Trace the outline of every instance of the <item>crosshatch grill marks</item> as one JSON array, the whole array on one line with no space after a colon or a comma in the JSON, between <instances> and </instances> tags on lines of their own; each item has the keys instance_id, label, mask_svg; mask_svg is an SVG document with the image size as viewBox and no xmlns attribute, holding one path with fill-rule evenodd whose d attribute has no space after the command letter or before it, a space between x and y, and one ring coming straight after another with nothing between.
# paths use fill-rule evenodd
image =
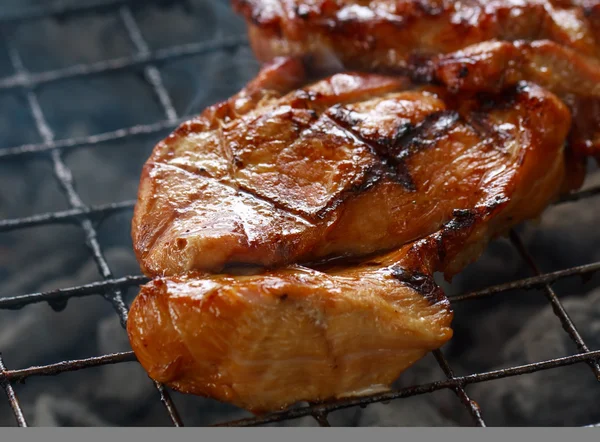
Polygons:
<instances>
[{"instance_id":1,"label":"crosshatch grill marks","mask_svg":"<svg viewBox=\"0 0 600 442\"><path fill-rule=\"evenodd\" d=\"M367 145L354 134L340 127L325 114L315 118L318 112L307 109L290 108L284 105L285 111L276 110L243 122L242 131L235 131L233 127L224 132L227 142L232 148L234 161L233 178L240 188L283 209L309 220L322 219L338 207L345 200L352 195L366 190L376 182L381 168Z\"/></svg>"},{"instance_id":2,"label":"crosshatch grill marks","mask_svg":"<svg viewBox=\"0 0 600 442\"><path fill-rule=\"evenodd\" d=\"M388 173L386 175L403 185L409 192L417 190L409 169L405 161L418 151L435 146L444 136L460 119L458 112L451 110L441 110L428 115L420 122L415 125L405 119L397 127L394 135L390 137L366 135L358 126L363 120L357 112L337 104L328 110L327 115L341 127L351 133L364 143L368 145L373 153L379 160Z\"/></svg>"}]
</instances>

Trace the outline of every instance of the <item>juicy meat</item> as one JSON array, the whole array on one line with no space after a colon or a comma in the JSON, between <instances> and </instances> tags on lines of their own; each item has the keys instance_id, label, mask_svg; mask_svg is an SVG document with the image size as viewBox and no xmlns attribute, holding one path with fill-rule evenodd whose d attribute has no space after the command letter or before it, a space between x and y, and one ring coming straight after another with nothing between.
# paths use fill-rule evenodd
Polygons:
<instances>
[{"instance_id":1,"label":"juicy meat","mask_svg":"<svg viewBox=\"0 0 600 442\"><path fill-rule=\"evenodd\" d=\"M234 0L234 6L248 19L251 42L257 56L264 61L283 55L309 56L312 68L322 72L350 69L390 71L405 73L420 81L436 82L448 85L456 93L497 90L523 80L539 84L559 96L569 107L573 116L570 144L576 155L583 156L592 155L600 159L600 1L539 0L477 1L456 2L424 0L374 0L317 0L308 2L297 0Z\"/></svg>"},{"instance_id":2,"label":"juicy meat","mask_svg":"<svg viewBox=\"0 0 600 442\"><path fill-rule=\"evenodd\" d=\"M405 79L369 74L339 74L300 89L282 93L303 78L300 67L295 61L282 60L265 69L250 86L232 99L207 109L200 117L184 124L157 147L144 167L132 228L134 247L145 274L152 276L177 275L191 270L218 272L231 265L279 266L294 263L305 263L330 256L356 256L393 248L435 232L451 218L454 210L496 204L508 198L518 207L505 222L514 223L538 215L563 185L565 172L564 141L570 125L569 111L556 97L537 86L525 83L486 96L458 97L432 87L412 89Z\"/></svg>"},{"instance_id":3,"label":"juicy meat","mask_svg":"<svg viewBox=\"0 0 600 442\"><path fill-rule=\"evenodd\" d=\"M594 60L586 59L571 49L549 41L523 42L505 42L493 41L477 44L456 52L413 61L411 75L414 81L442 84L458 95L481 92L498 92L521 81L533 82L553 92L567 104L571 111L573 125L570 136L570 147L580 156L596 156L600 161L600 64Z\"/></svg>"},{"instance_id":4,"label":"juicy meat","mask_svg":"<svg viewBox=\"0 0 600 442\"><path fill-rule=\"evenodd\" d=\"M234 7L247 19L252 46L259 59L267 61L276 56L310 56L313 64L323 68L375 69L406 66L411 55L431 55L456 51L470 45L490 40L518 41L549 40L571 48L587 57L600 58L600 1L540 0L469 0L461 2L442 0L232 0Z\"/></svg>"},{"instance_id":5,"label":"juicy meat","mask_svg":"<svg viewBox=\"0 0 600 442\"><path fill-rule=\"evenodd\" d=\"M303 80L300 65L290 60L278 60L238 95L205 111L200 117L182 126L156 148L144 169L132 227L135 248L145 272L156 279L144 286L133 304L127 326L132 348L151 377L181 391L217 398L259 413L282 408L301 400L317 401L387 388L403 370L450 338L452 313L447 299L432 278L435 271L451 276L477 257L490 239L523 220L537 216L563 188L566 167L563 147L570 123L569 111L554 95L535 85L522 83L495 94L457 98L438 88L412 88L405 79L377 75L339 74L306 87L285 92ZM277 265L277 269L236 268L210 275L234 264ZM340 261L321 259L329 256L346 257Z\"/></svg>"},{"instance_id":6,"label":"juicy meat","mask_svg":"<svg viewBox=\"0 0 600 442\"><path fill-rule=\"evenodd\" d=\"M452 312L447 299L433 280L434 271L455 270L476 257L488 238L494 234L495 218L512 207L512 203L505 201L495 206L456 212L453 220L436 233L391 253L351 262L329 264L317 269L296 265L252 275L210 275L195 273L166 278L158 278L144 286L132 306L127 326L130 341L137 358L152 378L182 392L210 397L236 405L257 413L281 409L302 400L316 401L386 390L401 372L432 350L440 347L451 338Z\"/></svg>"},{"instance_id":7,"label":"juicy meat","mask_svg":"<svg viewBox=\"0 0 600 442\"><path fill-rule=\"evenodd\" d=\"M210 397L237 405L255 413L277 410L301 400L315 401L385 389L409 366L450 339L452 314L447 300L432 281L430 274L412 274L392 261L386 265L374 263L346 267L336 271L322 272L304 267L294 266L253 276L207 275L188 274L169 278L159 278L144 286L132 306L128 322L128 331L131 345L139 361L152 378L182 392Z\"/></svg>"}]
</instances>

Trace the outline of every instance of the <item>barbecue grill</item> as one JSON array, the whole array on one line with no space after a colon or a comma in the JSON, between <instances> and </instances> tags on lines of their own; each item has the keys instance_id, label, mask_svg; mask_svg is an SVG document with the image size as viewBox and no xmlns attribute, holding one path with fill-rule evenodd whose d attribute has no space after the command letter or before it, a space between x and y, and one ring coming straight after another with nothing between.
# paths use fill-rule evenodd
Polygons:
<instances>
[{"instance_id":1,"label":"barbecue grill","mask_svg":"<svg viewBox=\"0 0 600 442\"><path fill-rule=\"evenodd\" d=\"M66 210L54 210L44 213L32 207L34 215L0 220L0 237L8 232L64 224L76 226L82 233L102 279L86 284L24 294L0 293L0 310L16 311L37 303L47 303L60 315L70 299L101 295L112 307L122 326L126 325L128 306L126 291L146 282L147 278L137 275L115 276L106 257L98 230L101 223L116 215L130 216L135 200L117 201L104 204L89 204L78 189L86 178L70 167L64 156L81 149L126 148L128 142L137 138L149 139L155 142L190 116L177 110L171 93L165 85L162 70L177 60L217 53L229 54L248 43L243 33L153 49L138 22L135 12L151 3L159 3L166 9L191 2L144 2L121 0L90 2L57 2L0 14L1 45L6 46L7 66L0 66L0 93L16 93L25 100L33 127L15 127L19 131L37 131L40 141L12 146L0 146L0 163L40 160L49 162L53 175L68 203ZM306 404L281 412L214 423L215 425L242 426L268 424L309 416L322 426L329 426L328 415L338 410L429 394L441 390L454 392L456 402L467 411L473 425L486 426L486 412L467 391L470 385L514 377L576 364L587 364L592 372L587 374L600 381L600 350L590 350L578 329L588 324L574 324L553 287L557 282L576 276L591 278L600 268L600 262L593 262L545 273L539 268L535 254L529 252L521 233L511 231L509 241L530 276L496 284L483 289L452 295L451 302L457 310L455 324L461 321L461 307L465 304L489 301L509 302L516 291L530 290L532 298L540 291L549 303L556 318L548 327L561 326L573 344L572 354L515 366L463 375L457 374L442 350L432 353L441 370L438 380L397 387L388 392L323 403ZM162 117L158 120L106 132L64 137L56 136L48 110L41 105L39 96L46 86L56 83L124 75L138 71L146 83L152 100L160 106ZM30 71L14 38L20 27L37 20L59 20L65 17L72 21L88 19L99 15L115 18L126 34L133 52L123 56L49 69ZM17 425L27 427L28 417L19 400L19 383L34 377L50 376L54 379L70 376L71 372L107 365L136 364L136 359L131 350L92 357L61 361L57 354L54 363L15 369L0 356L0 383L5 391ZM175 426L184 425L175 397L162 385L154 382L156 401L162 402L166 414ZM600 186L592 186L559 201L557 205L571 205L587 201L587 210L594 211ZM232 85L220 98L225 98L237 89L238 85ZM28 278L28 268L21 268L22 278ZM60 99L67 103L72 98L67 94ZM204 88L215 88L216 84L204 84ZM572 229L577 230L577 221L574 217ZM600 210L596 210L596 219L600 222ZM21 346L26 352L28 343L24 341ZM0 334L8 332L0 324ZM469 345L453 341L452 345ZM445 286L451 294L453 286ZM0 193L11 191L4 187ZM458 332L455 341L462 338Z\"/></svg>"}]
</instances>

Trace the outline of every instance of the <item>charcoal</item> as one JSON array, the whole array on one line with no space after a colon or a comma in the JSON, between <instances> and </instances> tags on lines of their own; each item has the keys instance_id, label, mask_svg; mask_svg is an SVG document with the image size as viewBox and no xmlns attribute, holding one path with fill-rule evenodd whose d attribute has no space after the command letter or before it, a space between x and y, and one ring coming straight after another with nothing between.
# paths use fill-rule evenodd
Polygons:
<instances>
[{"instance_id":1,"label":"charcoal","mask_svg":"<svg viewBox=\"0 0 600 442\"><path fill-rule=\"evenodd\" d=\"M442 351L458 376L571 355L578 350L549 306L544 290L516 290L480 300L453 304L455 337ZM153 383L135 361L43 377L29 377L24 385L15 382L15 389L30 424L42 426L172 425ZM22 310L0 310L0 351L9 370L130 350L127 337L111 304L96 294L62 303L26 305ZM35 87L41 109L56 139L85 136L163 120L167 118L154 90L144 79L143 66L108 73L62 80ZM582 364L467 386L467 394L481 406L484 419L491 425L582 425L600 422L595 400L600 387L588 365ZM102 277L78 220L0 233L0 298L101 281ZM15 26L10 33L27 69L33 73L130 56L140 49L130 41L118 8L31 20ZM64 150L62 156L73 177L74 188L85 205L94 206L136 199L140 172L154 145L172 129L167 126L162 131ZM161 61L158 65L163 84L179 117L195 115L205 107L236 93L260 68L247 44L226 49ZM190 43L245 39L245 23L232 12L229 2L218 0L189 0L185 2L136 2L131 13L152 52ZM552 207L539 219L516 229L544 273L600 260L600 231L597 227L599 197ZM72 208L55 174L50 155L29 155L0 160L0 219L10 219ZM452 389L429 394L332 412L328 419L333 426L440 426L473 425L474 421ZM480 259L443 287L452 296L535 274L506 238L495 240ZM598 349L600 337L600 288L600 273L585 281L578 277L561 280L553 286L590 348ZM114 277L141 274L130 244L131 209L93 218L94 232ZM0 150L25 144L42 142L27 101L19 89L0 92ZM217 401L171 392L185 425L200 426L251 416L247 412ZM402 388L447 379L431 354L401 375L393 388ZM5 0L0 15L17 14L31 8L62 4L79 6L99 0ZM0 39L0 78L13 75L5 42ZM312 416L270 424L270 426L318 426ZM0 399L0 426L15 424L6 401ZM586 186L600 186L600 171L592 164ZM127 304L138 293L135 287L122 292Z\"/></svg>"}]
</instances>

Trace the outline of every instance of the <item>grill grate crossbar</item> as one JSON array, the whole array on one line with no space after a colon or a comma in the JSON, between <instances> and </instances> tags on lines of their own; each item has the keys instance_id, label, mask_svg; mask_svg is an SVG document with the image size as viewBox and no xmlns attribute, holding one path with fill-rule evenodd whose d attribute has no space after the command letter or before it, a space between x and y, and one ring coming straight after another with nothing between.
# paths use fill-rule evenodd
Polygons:
<instances>
[{"instance_id":1,"label":"grill grate crossbar","mask_svg":"<svg viewBox=\"0 0 600 442\"><path fill-rule=\"evenodd\" d=\"M167 120L171 123L175 123L178 118L177 113L173 105L170 97L163 83L162 77L158 69L155 65L152 64L145 66L144 73L146 80L152 87L165 113ZM151 53L138 25L137 24L129 6L126 5L121 8L119 12L123 23L131 40L137 48L139 56L151 57Z\"/></svg>"},{"instance_id":2,"label":"grill grate crossbar","mask_svg":"<svg viewBox=\"0 0 600 442\"><path fill-rule=\"evenodd\" d=\"M117 203L113 203L89 207L79 207L57 212L52 212L15 219L0 220L0 232L4 232L43 225L78 222L83 217L98 219L120 212L132 210L135 204L135 200L130 200Z\"/></svg>"},{"instance_id":3,"label":"grill grate crossbar","mask_svg":"<svg viewBox=\"0 0 600 442\"><path fill-rule=\"evenodd\" d=\"M346 408L425 394L444 389L454 389L459 386L463 386L533 373L545 370L578 364L584 362L600 360L600 350L597 350L508 368L469 375L397 389L384 393L372 394L349 399L344 399L297 408L280 412L271 413L260 417L247 418L218 424L215 426L239 426L262 425L306 416L326 412L331 412ZM17 370L2 370L0 377L0 383L16 381L22 381L31 376L50 376L91 367L135 361L135 356L133 352L123 352L103 356L57 363L48 365Z\"/></svg>"},{"instance_id":4,"label":"grill grate crossbar","mask_svg":"<svg viewBox=\"0 0 600 442\"><path fill-rule=\"evenodd\" d=\"M49 83L72 79L79 77L104 74L116 71L125 70L180 58L207 54L218 51L234 50L249 43L245 36L234 36L212 41L204 41L169 47L151 52L143 52L128 56L105 60L93 63L75 65L65 68L30 74L27 79L18 74L0 79L0 90L12 90L30 85L34 87Z\"/></svg>"},{"instance_id":5,"label":"grill grate crossbar","mask_svg":"<svg viewBox=\"0 0 600 442\"><path fill-rule=\"evenodd\" d=\"M8 376L6 374L6 370L1 353L0 355L0 371L2 374L0 378L0 384L5 391L15 418L19 427L27 427L27 423L21 406L17 398Z\"/></svg>"},{"instance_id":6,"label":"grill grate crossbar","mask_svg":"<svg viewBox=\"0 0 600 442\"><path fill-rule=\"evenodd\" d=\"M28 73L23 64L17 48L13 45L9 36L4 35L4 39L7 43L11 63L17 75L23 79L23 86L26 92L27 100L38 131L45 142L50 144L54 139L54 135L47 123L40 105L34 88L28 81ZM64 162L60 150L51 150L50 155L53 166L54 174L69 202L71 208L86 210L87 208L76 191L73 181L72 172ZM113 276L97 238L97 233L90 218L84 216L79 221L80 226L84 232L86 239L86 244L90 250L100 272L104 279L112 279ZM128 311L119 288L114 288L103 295L112 305L119 317L122 327L126 327ZM153 381L174 425L181 426L182 422L169 394L160 383Z\"/></svg>"},{"instance_id":7,"label":"grill grate crossbar","mask_svg":"<svg viewBox=\"0 0 600 442\"><path fill-rule=\"evenodd\" d=\"M543 286L544 292L552 307L553 312L559 319L563 328L577 347L580 353L586 353L590 351L579 332L552 288L547 282ZM538 277L541 273L533 258L526 248L520 236L513 230L510 231L510 240L522 257ZM590 360L588 363L594 373L597 380L600 381L600 366L596 360Z\"/></svg>"},{"instance_id":8,"label":"grill grate crossbar","mask_svg":"<svg viewBox=\"0 0 600 442\"><path fill-rule=\"evenodd\" d=\"M130 7L139 0L105 0L89 5L72 6L62 2L47 8L33 8L18 14L0 16L0 23L14 25L25 21L54 16L116 10L137 52L129 56L38 73L30 73L24 68L17 50L5 35L15 74L0 80L0 90L21 89L25 94L38 131L42 137L43 143L21 145L0 150L0 159L17 157L29 154L48 154L54 166L54 174L69 202L71 209L15 219L0 220L0 232L56 223L76 223L84 231L87 245L103 277L102 281L74 287L10 297L0 298L0 309L17 309L37 302L64 303L72 297L100 295L111 302L124 327L127 317L127 307L122 298L122 289L148 282L145 276L130 276L114 279L98 240L94 222L112 214L131 209L136 202L132 201L87 207L76 192L71 172L62 158L62 153L69 149L116 141L142 135L155 134L171 129L191 117L179 118L164 84L157 64L179 58L231 50L248 44L246 36L235 36L214 41L203 41L150 51ZM433 353L447 380L409 387L384 393L320 403L268 415L223 423L217 425L240 426L265 424L312 415L321 426L330 426L326 415L334 410L423 394L442 389L452 389L478 426L485 426L479 407L465 392L466 385L530 373L583 362L591 366L596 376L600 381L600 351L590 351L550 285L563 278L579 275L589 275L600 270L600 262L549 273L542 274L516 233L511 232L512 243L534 272L536 276L490 287L479 291L451 297L451 302L456 303L506 293L516 289L542 289L552 306L554 312L580 352L570 356L488 372L456 377L440 349ZM151 87L165 114L165 119L156 123L136 126L84 137L56 140L46 121L35 91L39 85L81 77L137 68L143 66L144 78ZM18 424L26 427L26 421L11 384L31 376L47 376L103 365L137 361L132 351L15 370L6 370L0 354L0 383L7 394ZM182 425L181 419L168 393L160 383L154 383L174 425ZM600 195L600 185L565 197L558 203L567 203Z\"/></svg>"},{"instance_id":9,"label":"grill grate crossbar","mask_svg":"<svg viewBox=\"0 0 600 442\"><path fill-rule=\"evenodd\" d=\"M471 416L478 427L487 427L483 419L479 405L469 397L465 390L463 385L457 384L453 389L456 394ZM434 357L446 376L448 380L452 380L456 379L453 371L441 350L438 349L433 352Z\"/></svg>"}]
</instances>

